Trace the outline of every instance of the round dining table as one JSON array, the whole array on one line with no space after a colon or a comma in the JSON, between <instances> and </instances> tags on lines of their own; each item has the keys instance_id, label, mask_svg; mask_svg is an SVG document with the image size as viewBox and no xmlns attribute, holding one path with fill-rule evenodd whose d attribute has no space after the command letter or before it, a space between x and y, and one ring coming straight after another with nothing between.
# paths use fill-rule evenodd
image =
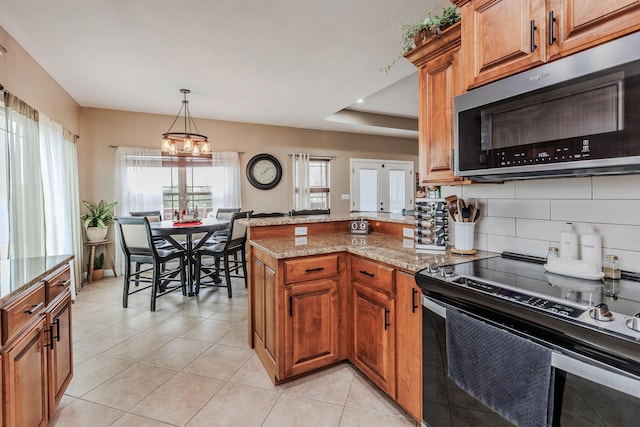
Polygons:
<instances>
[{"instance_id":1,"label":"round dining table","mask_svg":"<svg viewBox=\"0 0 640 427\"><path fill-rule=\"evenodd\" d=\"M195 275L200 273L195 271L195 251L199 248L217 231L229 228L229 219L207 218L203 218L198 220L180 222L168 220L150 223L152 235L162 237L178 249L185 249L187 254L188 282L188 296L195 296L194 286L195 280ZM186 242L182 243L175 239L176 236L185 236ZM196 234L204 234L197 239L195 245L193 237Z\"/></svg>"}]
</instances>

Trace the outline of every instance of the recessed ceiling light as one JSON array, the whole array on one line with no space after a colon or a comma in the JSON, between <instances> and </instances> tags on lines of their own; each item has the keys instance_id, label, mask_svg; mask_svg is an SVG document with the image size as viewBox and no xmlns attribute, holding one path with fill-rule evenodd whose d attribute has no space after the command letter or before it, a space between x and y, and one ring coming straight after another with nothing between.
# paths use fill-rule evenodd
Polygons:
<instances>
[{"instance_id":1,"label":"recessed ceiling light","mask_svg":"<svg viewBox=\"0 0 640 427\"><path fill-rule=\"evenodd\" d=\"M364 99L360 98L362 99L359 99L355 102L359 104L361 103L364 103Z\"/></svg>"}]
</instances>

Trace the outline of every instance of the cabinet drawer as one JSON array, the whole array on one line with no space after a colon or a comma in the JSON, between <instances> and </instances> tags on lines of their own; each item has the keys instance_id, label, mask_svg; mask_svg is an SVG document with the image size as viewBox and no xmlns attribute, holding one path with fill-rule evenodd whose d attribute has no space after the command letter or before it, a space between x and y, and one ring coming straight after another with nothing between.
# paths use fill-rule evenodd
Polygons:
<instances>
[{"instance_id":1,"label":"cabinet drawer","mask_svg":"<svg viewBox=\"0 0 640 427\"><path fill-rule=\"evenodd\" d=\"M45 289L44 282L41 282L19 295L0 308L0 312L2 319L2 343L3 345L13 337L33 320L39 317L45 308Z\"/></svg>"},{"instance_id":2,"label":"cabinet drawer","mask_svg":"<svg viewBox=\"0 0 640 427\"><path fill-rule=\"evenodd\" d=\"M386 293L391 296L395 296L394 275L394 269L375 262L356 257L352 257L351 268L351 275L352 279L364 284L368 285L381 291Z\"/></svg>"},{"instance_id":3,"label":"cabinet drawer","mask_svg":"<svg viewBox=\"0 0 640 427\"><path fill-rule=\"evenodd\" d=\"M319 256L307 258L288 260L284 261L285 283L290 283L332 277L338 275L338 263L339 255L335 255Z\"/></svg>"},{"instance_id":4,"label":"cabinet drawer","mask_svg":"<svg viewBox=\"0 0 640 427\"><path fill-rule=\"evenodd\" d=\"M69 288L71 281L71 277L70 266L67 264L54 272L49 276L44 279L46 288L46 296L47 306L52 301L65 290Z\"/></svg>"}]
</instances>

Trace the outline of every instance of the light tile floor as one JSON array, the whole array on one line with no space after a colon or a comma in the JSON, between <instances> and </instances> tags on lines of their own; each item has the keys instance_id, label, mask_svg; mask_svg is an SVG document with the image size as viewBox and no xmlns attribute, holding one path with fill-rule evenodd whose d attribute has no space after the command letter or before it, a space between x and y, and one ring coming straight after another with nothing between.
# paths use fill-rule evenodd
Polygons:
<instances>
[{"instance_id":1,"label":"light tile floor","mask_svg":"<svg viewBox=\"0 0 640 427\"><path fill-rule=\"evenodd\" d=\"M225 288L203 288L199 297L183 297L178 291L158 299L156 312L149 312L149 292L145 291L130 296L128 309L121 308L122 278L107 277L100 281L85 285L73 305L74 377L49 425L69 427L132 426L279 426L413 426L417 425L407 414L347 362L278 386L272 384L254 352L247 344L247 293L241 280L234 281L232 300L227 299Z\"/></svg>"}]
</instances>

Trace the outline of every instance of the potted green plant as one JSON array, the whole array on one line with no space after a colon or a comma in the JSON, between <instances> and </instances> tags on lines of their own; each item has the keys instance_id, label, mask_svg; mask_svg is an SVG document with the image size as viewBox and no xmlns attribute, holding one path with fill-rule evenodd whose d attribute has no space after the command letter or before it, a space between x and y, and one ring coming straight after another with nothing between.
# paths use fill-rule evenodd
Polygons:
<instances>
[{"instance_id":1,"label":"potted green plant","mask_svg":"<svg viewBox=\"0 0 640 427\"><path fill-rule=\"evenodd\" d=\"M93 242L105 240L108 230L108 226L113 220L113 214L112 209L118 203L116 202L106 204L102 199L97 206L85 201L83 203L89 212L81 216L86 233L87 240Z\"/></svg>"},{"instance_id":2,"label":"potted green plant","mask_svg":"<svg viewBox=\"0 0 640 427\"><path fill-rule=\"evenodd\" d=\"M412 24L401 24L402 36L401 41L402 51L394 61L387 67L380 69L388 73L393 65L402 57L407 53L416 47L420 46L433 37L439 37L441 32L460 21L460 11L457 6L453 6L443 7L441 15L432 16L430 11L427 12L427 16L420 22Z\"/></svg>"},{"instance_id":3,"label":"potted green plant","mask_svg":"<svg viewBox=\"0 0 640 427\"><path fill-rule=\"evenodd\" d=\"M94 264L92 274L92 281L100 280L102 279L104 275L104 271L103 267L104 263L104 253L100 253L99 255L94 258Z\"/></svg>"}]
</instances>

